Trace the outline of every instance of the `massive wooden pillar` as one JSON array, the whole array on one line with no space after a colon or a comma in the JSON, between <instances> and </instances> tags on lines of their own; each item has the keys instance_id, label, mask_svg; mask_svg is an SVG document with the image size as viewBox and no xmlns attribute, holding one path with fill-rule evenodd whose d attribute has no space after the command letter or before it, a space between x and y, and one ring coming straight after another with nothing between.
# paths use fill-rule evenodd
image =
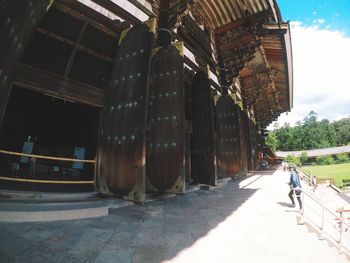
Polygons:
<instances>
[{"instance_id":1,"label":"massive wooden pillar","mask_svg":"<svg viewBox=\"0 0 350 263\"><path fill-rule=\"evenodd\" d=\"M160 48L154 56L152 60L151 83L149 95L148 127L147 132L147 157L146 161L147 165L147 175L149 190L153 190L161 192L183 193L185 190L185 150L185 109L183 65L183 58L176 47L172 46Z\"/></svg>"},{"instance_id":2,"label":"massive wooden pillar","mask_svg":"<svg viewBox=\"0 0 350 263\"><path fill-rule=\"evenodd\" d=\"M251 161L250 159L251 166L251 170L255 170L256 169L258 164L257 147L257 131L255 123L250 119L249 120L249 124L248 122L249 128L250 141L250 145L251 157L250 155Z\"/></svg>"},{"instance_id":3,"label":"massive wooden pillar","mask_svg":"<svg viewBox=\"0 0 350 263\"><path fill-rule=\"evenodd\" d=\"M42 18L53 1L47 0L26 1L24 0L2 0L0 3L0 34L1 38L0 43L0 126L1 128L9 96L11 92L11 87L12 73L16 64L19 60L28 42L40 20Z\"/></svg>"},{"instance_id":4,"label":"massive wooden pillar","mask_svg":"<svg viewBox=\"0 0 350 263\"><path fill-rule=\"evenodd\" d=\"M146 169L145 165L146 155L145 144L147 103L149 86L149 77L151 53L152 49L153 34L148 26L144 24L137 24L126 33L122 33L119 47L114 62L110 87L107 92L105 106L103 111L99 136L99 174L100 176L99 185L101 193L122 195L126 199L142 203L145 199L145 173Z\"/></svg>"},{"instance_id":5,"label":"massive wooden pillar","mask_svg":"<svg viewBox=\"0 0 350 263\"><path fill-rule=\"evenodd\" d=\"M229 95L222 95L218 100L216 104L216 115L217 137L217 155L218 177L221 178L236 176L239 171L240 167L241 154L240 145L240 139L238 117L238 112L237 107L232 99Z\"/></svg>"},{"instance_id":6,"label":"massive wooden pillar","mask_svg":"<svg viewBox=\"0 0 350 263\"><path fill-rule=\"evenodd\" d=\"M214 123L213 96L207 75L201 71L196 74L193 81L192 94L192 128L193 130L191 140L191 144L192 152L191 156L192 162L192 176L194 180L200 183L214 185L217 183L216 161L216 153Z\"/></svg>"},{"instance_id":7,"label":"massive wooden pillar","mask_svg":"<svg viewBox=\"0 0 350 263\"><path fill-rule=\"evenodd\" d=\"M248 121L248 117L246 113L240 110L239 111L239 129L240 139L241 159L241 166L240 173L243 175L247 175L249 169L248 162L248 154L250 150L249 136Z\"/></svg>"}]
</instances>

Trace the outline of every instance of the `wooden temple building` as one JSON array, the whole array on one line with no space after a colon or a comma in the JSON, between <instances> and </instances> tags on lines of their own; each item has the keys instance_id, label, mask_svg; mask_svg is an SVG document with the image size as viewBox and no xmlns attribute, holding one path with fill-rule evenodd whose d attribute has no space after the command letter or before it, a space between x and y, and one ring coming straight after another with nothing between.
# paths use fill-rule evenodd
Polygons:
<instances>
[{"instance_id":1,"label":"wooden temple building","mask_svg":"<svg viewBox=\"0 0 350 263\"><path fill-rule=\"evenodd\" d=\"M89 189L143 203L147 192L185 193L187 183L215 185L220 178L242 176L256 168L259 154L264 144L265 128L282 113L291 110L293 97L291 40L289 24L283 21L276 0L0 0L0 187L36 189L40 186L42 191L55 185L55 190L64 191L75 188L82 191Z\"/></svg>"}]
</instances>

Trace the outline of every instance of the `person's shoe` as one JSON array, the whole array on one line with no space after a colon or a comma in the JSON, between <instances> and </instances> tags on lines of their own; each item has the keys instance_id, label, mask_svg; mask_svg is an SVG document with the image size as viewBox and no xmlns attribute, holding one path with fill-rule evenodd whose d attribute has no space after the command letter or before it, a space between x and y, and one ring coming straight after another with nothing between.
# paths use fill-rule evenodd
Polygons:
<instances>
[{"instance_id":1,"label":"person's shoe","mask_svg":"<svg viewBox=\"0 0 350 263\"><path fill-rule=\"evenodd\" d=\"M297 205L293 204L288 205L291 207L295 207Z\"/></svg>"}]
</instances>

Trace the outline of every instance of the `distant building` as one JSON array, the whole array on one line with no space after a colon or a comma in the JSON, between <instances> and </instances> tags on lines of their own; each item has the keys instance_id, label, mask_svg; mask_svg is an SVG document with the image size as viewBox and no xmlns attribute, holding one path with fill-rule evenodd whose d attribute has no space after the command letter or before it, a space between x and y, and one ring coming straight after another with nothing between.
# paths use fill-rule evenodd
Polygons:
<instances>
[{"instance_id":1,"label":"distant building","mask_svg":"<svg viewBox=\"0 0 350 263\"><path fill-rule=\"evenodd\" d=\"M292 155L296 157L300 157L303 152L307 152L306 153L309 158L314 158L318 156L333 155L344 153L350 154L350 146L341 146L337 147L327 148L322 149L318 149L301 151L277 151L276 154L279 157L284 158L288 156L288 155Z\"/></svg>"}]
</instances>

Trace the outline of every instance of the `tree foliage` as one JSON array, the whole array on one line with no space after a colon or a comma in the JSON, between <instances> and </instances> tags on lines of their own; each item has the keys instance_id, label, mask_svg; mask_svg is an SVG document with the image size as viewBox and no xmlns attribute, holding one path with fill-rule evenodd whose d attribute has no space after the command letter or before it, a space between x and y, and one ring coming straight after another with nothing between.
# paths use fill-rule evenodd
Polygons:
<instances>
[{"instance_id":1,"label":"tree foliage","mask_svg":"<svg viewBox=\"0 0 350 263\"><path fill-rule=\"evenodd\" d=\"M350 159L347 153L340 153L336 155L336 163L344 163L349 162Z\"/></svg>"},{"instance_id":2,"label":"tree foliage","mask_svg":"<svg viewBox=\"0 0 350 263\"><path fill-rule=\"evenodd\" d=\"M270 132L266 138L266 144L270 146L273 150L274 151L276 151L278 145L278 141L276 136L275 133L271 132L271 134Z\"/></svg>"},{"instance_id":3,"label":"tree foliage","mask_svg":"<svg viewBox=\"0 0 350 263\"><path fill-rule=\"evenodd\" d=\"M325 156L317 156L316 159L316 163L319 165L330 165L335 163L333 157L328 155L323 155Z\"/></svg>"},{"instance_id":4,"label":"tree foliage","mask_svg":"<svg viewBox=\"0 0 350 263\"><path fill-rule=\"evenodd\" d=\"M346 145L350 143L350 118L344 118L334 123L334 127L336 132L336 139L337 145Z\"/></svg>"},{"instance_id":5,"label":"tree foliage","mask_svg":"<svg viewBox=\"0 0 350 263\"><path fill-rule=\"evenodd\" d=\"M303 150L318 149L346 145L350 143L350 118L343 119L332 123L329 120L325 119L318 121L317 113L312 111L302 121L298 121L294 127L291 127L289 123L285 123L282 127L275 126L275 130L270 131L266 140L266 144L276 150L287 151Z\"/></svg>"},{"instance_id":6,"label":"tree foliage","mask_svg":"<svg viewBox=\"0 0 350 263\"><path fill-rule=\"evenodd\" d=\"M299 167L301 166L301 163L300 158L296 157L293 155L288 155L286 158L286 160L287 162L295 165Z\"/></svg>"},{"instance_id":7,"label":"tree foliage","mask_svg":"<svg viewBox=\"0 0 350 263\"><path fill-rule=\"evenodd\" d=\"M300 160L303 165L307 163L308 159L308 157L307 152L303 151L300 156Z\"/></svg>"}]
</instances>

